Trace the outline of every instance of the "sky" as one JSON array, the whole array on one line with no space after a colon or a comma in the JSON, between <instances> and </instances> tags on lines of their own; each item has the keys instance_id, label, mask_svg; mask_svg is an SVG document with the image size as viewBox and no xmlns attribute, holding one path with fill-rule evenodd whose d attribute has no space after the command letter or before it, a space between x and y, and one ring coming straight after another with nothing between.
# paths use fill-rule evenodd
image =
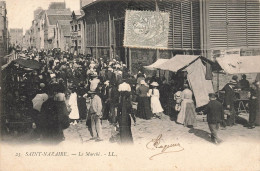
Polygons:
<instances>
[{"instance_id":1,"label":"sky","mask_svg":"<svg viewBox=\"0 0 260 171\"><path fill-rule=\"evenodd\" d=\"M27 29L29 29L32 23L33 17L33 13L38 7L42 7L43 9L47 9L50 3L53 2L64 2L64 0L3 0L6 1L7 9L7 14L9 25L9 29L12 28L23 28L24 34ZM66 4L66 7L71 9L71 11L75 10L79 10L80 6L80 0L65 0Z\"/></svg>"}]
</instances>

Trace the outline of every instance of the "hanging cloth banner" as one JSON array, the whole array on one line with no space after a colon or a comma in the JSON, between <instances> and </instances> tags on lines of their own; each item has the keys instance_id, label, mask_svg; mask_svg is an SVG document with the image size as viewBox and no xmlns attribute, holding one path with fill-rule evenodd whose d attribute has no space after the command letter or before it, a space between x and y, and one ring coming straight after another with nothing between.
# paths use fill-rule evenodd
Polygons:
<instances>
[{"instance_id":1,"label":"hanging cloth banner","mask_svg":"<svg viewBox=\"0 0 260 171\"><path fill-rule=\"evenodd\" d=\"M205 105L209 102L209 99L208 94L210 93L214 93L212 82L211 80L206 80L205 77L206 67L202 64L201 59L198 59L192 64L186 68L186 69L188 73L187 78L190 86L194 94L196 102L196 108L201 107Z\"/></svg>"},{"instance_id":2,"label":"hanging cloth banner","mask_svg":"<svg viewBox=\"0 0 260 171\"><path fill-rule=\"evenodd\" d=\"M139 48L162 49L167 49L168 45L169 20L169 13L164 12L150 11L143 11L127 10L126 12L125 21L124 44L125 47Z\"/></svg>"}]
</instances>

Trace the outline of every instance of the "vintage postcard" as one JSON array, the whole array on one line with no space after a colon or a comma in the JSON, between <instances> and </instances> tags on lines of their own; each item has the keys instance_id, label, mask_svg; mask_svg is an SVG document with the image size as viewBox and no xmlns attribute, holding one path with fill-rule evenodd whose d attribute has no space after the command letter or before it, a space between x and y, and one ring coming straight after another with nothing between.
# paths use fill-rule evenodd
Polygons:
<instances>
[{"instance_id":1,"label":"vintage postcard","mask_svg":"<svg viewBox=\"0 0 260 171\"><path fill-rule=\"evenodd\" d=\"M179 170L203 170L208 171L217 170L260 170L260 90L260 0L254 0L43 0L0 0L0 62L1 68L0 101L1 116L0 171L41 171L116 170L138 171Z\"/></svg>"}]
</instances>

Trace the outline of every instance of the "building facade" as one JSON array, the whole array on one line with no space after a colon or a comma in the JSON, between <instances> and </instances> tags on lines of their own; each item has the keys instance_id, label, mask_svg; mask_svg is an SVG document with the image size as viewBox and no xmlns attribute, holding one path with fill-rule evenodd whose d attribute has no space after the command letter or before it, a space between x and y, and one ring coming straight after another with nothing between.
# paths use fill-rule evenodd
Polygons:
<instances>
[{"instance_id":1,"label":"building facade","mask_svg":"<svg viewBox=\"0 0 260 171\"><path fill-rule=\"evenodd\" d=\"M82 11L73 11L71 17L70 27L71 29L71 47L70 52L76 55L79 54L85 54L85 42L84 17L84 12Z\"/></svg>"},{"instance_id":2,"label":"building facade","mask_svg":"<svg viewBox=\"0 0 260 171\"><path fill-rule=\"evenodd\" d=\"M14 28L10 29L10 44L13 46L18 47L16 46L22 47L23 39L23 29L21 28Z\"/></svg>"},{"instance_id":3,"label":"building facade","mask_svg":"<svg viewBox=\"0 0 260 171\"><path fill-rule=\"evenodd\" d=\"M55 45L54 43L54 48L60 48L62 52L63 51L67 51L69 52L71 46L70 43L71 43L70 36L70 20L58 20L56 26L55 34L54 39Z\"/></svg>"},{"instance_id":4,"label":"building facade","mask_svg":"<svg viewBox=\"0 0 260 171\"><path fill-rule=\"evenodd\" d=\"M213 59L217 57L232 54L240 56L253 56L260 55L260 1L256 0L238 0L234 1L228 0L202 0L200 4L201 8L201 44L202 54L207 57Z\"/></svg>"},{"instance_id":5,"label":"building facade","mask_svg":"<svg viewBox=\"0 0 260 171\"><path fill-rule=\"evenodd\" d=\"M30 42L30 30L26 30L25 35L23 37L23 45L22 43L23 48L26 48L27 49L31 47Z\"/></svg>"},{"instance_id":6,"label":"building facade","mask_svg":"<svg viewBox=\"0 0 260 171\"><path fill-rule=\"evenodd\" d=\"M5 56L8 52L8 48L9 46L8 41L9 43L8 25L7 12L6 6L6 2L4 1L0 1L0 57L1 57Z\"/></svg>"},{"instance_id":7,"label":"building facade","mask_svg":"<svg viewBox=\"0 0 260 171\"><path fill-rule=\"evenodd\" d=\"M43 25L44 31L44 49L53 49L56 43L57 42L54 42L54 35L56 27L57 21L60 20L71 20L71 13L70 9L66 9L66 4L64 3L51 3L48 10L46 10L44 17Z\"/></svg>"},{"instance_id":8,"label":"building facade","mask_svg":"<svg viewBox=\"0 0 260 171\"><path fill-rule=\"evenodd\" d=\"M234 1L228 0L198 0L176 1L163 0L157 1L140 1L136 0L114 1L107 1L97 0L83 7L85 23L86 52L91 54L96 57L115 58L119 58L128 65L133 72L137 72L143 66L151 64L159 58L170 58L176 54L183 54L202 55L210 59L220 56L221 53L231 53L234 51L240 55L259 55L260 31L260 13L259 6L260 2L257 0L238 0ZM125 10L160 11L169 13L169 21L168 48L164 50L159 50L135 48L128 48L123 46L125 19Z\"/></svg>"},{"instance_id":9,"label":"building facade","mask_svg":"<svg viewBox=\"0 0 260 171\"><path fill-rule=\"evenodd\" d=\"M199 1L160 1L157 3L154 1L121 1L117 2L101 1L96 1L84 7L86 27L85 32L86 36L86 51L96 57L109 58L118 58L125 62L133 72L137 72L141 67L153 63L158 58L169 58L176 54L200 54L200 10ZM125 10L138 10L153 11L157 10L167 12L169 13L169 26L168 49L166 50L145 49L137 48L127 48L123 46L124 35L125 15Z\"/></svg>"}]
</instances>

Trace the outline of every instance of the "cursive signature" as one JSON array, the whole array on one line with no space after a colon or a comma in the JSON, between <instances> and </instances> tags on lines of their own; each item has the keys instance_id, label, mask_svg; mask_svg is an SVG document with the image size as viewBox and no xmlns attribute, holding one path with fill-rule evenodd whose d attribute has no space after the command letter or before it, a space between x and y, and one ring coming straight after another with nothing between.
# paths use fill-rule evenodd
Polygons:
<instances>
[{"instance_id":1,"label":"cursive signature","mask_svg":"<svg viewBox=\"0 0 260 171\"><path fill-rule=\"evenodd\" d=\"M162 138L162 134L161 134L155 139L153 139L146 144L146 148L150 150L154 150L158 149L159 151L160 152L153 155L148 159L152 160L155 156L161 155L166 153L179 152L184 150L184 149L179 143L167 144L163 144L162 146L161 141L163 140ZM178 147L178 149L175 148Z\"/></svg>"}]
</instances>

